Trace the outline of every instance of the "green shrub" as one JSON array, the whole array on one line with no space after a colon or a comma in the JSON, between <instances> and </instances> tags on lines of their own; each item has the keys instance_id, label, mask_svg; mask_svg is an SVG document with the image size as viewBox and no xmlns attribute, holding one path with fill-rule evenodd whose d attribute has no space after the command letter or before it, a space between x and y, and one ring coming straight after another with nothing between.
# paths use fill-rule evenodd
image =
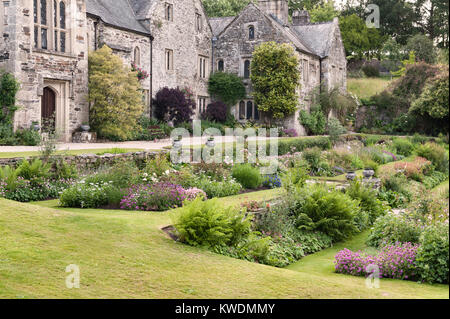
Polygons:
<instances>
[{"instance_id":1,"label":"green shrub","mask_svg":"<svg viewBox=\"0 0 450 319\"><path fill-rule=\"evenodd\" d=\"M249 236L251 232L251 220L244 217L244 214L231 207L226 208L217 200L204 201L200 199L196 199L181 209L173 218L174 224L181 241L193 246L200 246L213 247L223 245L232 246L236 245L242 240Z\"/></svg>"},{"instance_id":2,"label":"green shrub","mask_svg":"<svg viewBox=\"0 0 450 319\"><path fill-rule=\"evenodd\" d=\"M330 138L326 137L314 137L308 138L302 137L304 138L295 138L286 140L282 140L278 141L278 150L280 156L285 155L289 153L301 152L309 148L317 147L323 150L328 150L332 147L331 143ZM270 154L270 141L267 145L267 154Z\"/></svg>"},{"instance_id":3,"label":"green shrub","mask_svg":"<svg viewBox=\"0 0 450 319\"><path fill-rule=\"evenodd\" d=\"M234 166L232 170L232 174L233 178L237 180L245 189L255 189L259 188L262 184L262 177L259 168L254 167L250 164L242 164Z\"/></svg>"},{"instance_id":4,"label":"green shrub","mask_svg":"<svg viewBox=\"0 0 450 319\"><path fill-rule=\"evenodd\" d=\"M367 65L363 67L362 70L367 77L379 77L380 75L380 73L379 68L376 67L371 65Z\"/></svg>"},{"instance_id":5,"label":"green shrub","mask_svg":"<svg viewBox=\"0 0 450 319\"><path fill-rule=\"evenodd\" d=\"M17 175L27 180L31 180L36 178L40 179L44 179L50 177L51 164L44 164L41 159L36 159L31 163L27 160L23 160L19 165L17 169Z\"/></svg>"},{"instance_id":6,"label":"green shrub","mask_svg":"<svg viewBox=\"0 0 450 319\"><path fill-rule=\"evenodd\" d=\"M359 205L362 211L368 212L369 224L372 225L379 217L383 216L387 213L388 209L377 197L376 192L371 188L365 186L359 181L354 181L346 191L347 195L348 195L353 199L359 201Z\"/></svg>"},{"instance_id":7,"label":"green shrub","mask_svg":"<svg viewBox=\"0 0 450 319\"><path fill-rule=\"evenodd\" d=\"M330 118L328 122L328 132L330 136L331 141L334 143L338 141L341 135L342 135L348 131L343 127L343 126L339 120L335 118Z\"/></svg>"},{"instance_id":8,"label":"green shrub","mask_svg":"<svg viewBox=\"0 0 450 319\"><path fill-rule=\"evenodd\" d=\"M390 213L377 219L373 227L372 232L369 237L367 243L369 246L376 247L380 247L387 245L394 244L398 242L404 243L409 242L415 244L419 243L419 239L421 234L421 228L417 226L417 222L405 214L398 214Z\"/></svg>"},{"instance_id":9,"label":"green shrub","mask_svg":"<svg viewBox=\"0 0 450 319\"><path fill-rule=\"evenodd\" d=\"M312 173L316 173L319 171L321 162L322 160L322 152L320 148L316 147L312 148L309 148L303 151L302 154L303 159L307 162Z\"/></svg>"},{"instance_id":10,"label":"green shrub","mask_svg":"<svg viewBox=\"0 0 450 319\"><path fill-rule=\"evenodd\" d=\"M307 130L309 135L321 135L325 134L326 130L326 118L324 114L321 109L316 107L311 109L310 113L304 110L300 110L300 119L299 117L300 124L304 126Z\"/></svg>"},{"instance_id":11,"label":"green shrub","mask_svg":"<svg viewBox=\"0 0 450 319\"><path fill-rule=\"evenodd\" d=\"M157 177L159 177L165 174L166 172L171 170L171 166L166 154L158 154L157 156L147 161L146 166L143 171L149 175L149 176L153 176L155 173Z\"/></svg>"},{"instance_id":12,"label":"green shrub","mask_svg":"<svg viewBox=\"0 0 450 319\"><path fill-rule=\"evenodd\" d=\"M193 186L198 188L202 190L207 194L208 198L218 198L231 196L239 194L242 189L242 185L233 179L226 179L222 181L215 181L205 176L201 176L197 181L196 180Z\"/></svg>"},{"instance_id":13,"label":"green shrub","mask_svg":"<svg viewBox=\"0 0 450 319\"><path fill-rule=\"evenodd\" d=\"M438 224L440 225L427 227L420 238L420 245L416 257L416 267L422 281L432 283L437 283L448 284L449 280L449 231L448 224Z\"/></svg>"},{"instance_id":14,"label":"green shrub","mask_svg":"<svg viewBox=\"0 0 450 319\"><path fill-rule=\"evenodd\" d=\"M22 129L16 131L15 136L17 140L17 141L20 145L31 146L35 146L39 145L41 141L41 137L39 133L37 131L29 129Z\"/></svg>"},{"instance_id":15,"label":"green shrub","mask_svg":"<svg viewBox=\"0 0 450 319\"><path fill-rule=\"evenodd\" d=\"M62 207L83 208L98 208L109 205L118 205L125 194L125 193L113 185L108 183L81 183L64 191L60 197L60 203Z\"/></svg>"},{"instance_id":16,"label":"green shrub","mask_svg":"<svg viewBox=\"0 0 450 319\"><path fill-rule=\"evenodd\" d=\"M68 180L73 179L77 179L79 175L77 169L75 165L70 165L67 163L62 159L56 159L54 163L55 171L52 175L57 179L64 179Z\"/></svg>"},{"instance_id":17,"label":"green shrub","mask_svg":"<svg viewBox=\"0 0 450 319\"><path fill-rule=\"evenodd\" d=\"M425 144L418 147L416 151L417 155L426 159L432 162L436 169L442 172L447 173L449 169L449 158L445 149L441 146L433 142L429 142Z\"/></svg>"},{"instance_id":18,"label":"green shrub","mask_svg":"<svg viewBox=\"0 0 450 319\"><path fill-rule=\"evenodd\" d=\"M406 139L398 138L393 140L393 145L397 154L404 155L402 156L408 157L413 153L414 149L414 144L413 144L408 140Z\"/></svg>"},{"instance_id":19,"label":"green shrub","mask_svg":"<svg viewBox=\"0 0 450 319\"><path fill-rule=\"evenodd\" d=\"M325 186L317 185L303 188L298 190L289 196L288 201L291 201L290 210L296 219L296 225L300 230L315 231L319 231L329 236L336 242L346 239L359 231L354 222L360 212L357 201L352 200L348 195L338 191L331 191Z\"/></svg>"},{"instance_id":20,"label":"green shrub","mask_svg":"<svg viewBox=\"0 0 450 319\"><path fill-rule=\"evenodd\" d=\"M422 182L427 189L432 189L438 186L443 182L448 179L448 175L444 173L438 171L434 171L430 175L422 177Z\"/></svg>"},{"instance_id":21,"label":"green shrub","mask_svg":"<svg viewBox=\"0 0 450 319\"><path fill-rule=\"evenodd\" d=\"M126 188L133 184L136 180L138 178L139 172L137 168L133 162L118 162L112 167L105 171L92 176L87 177L85 181L88 184L104 184L108 183L113 185L118 188Z\"/></svg>"}]
</instances>

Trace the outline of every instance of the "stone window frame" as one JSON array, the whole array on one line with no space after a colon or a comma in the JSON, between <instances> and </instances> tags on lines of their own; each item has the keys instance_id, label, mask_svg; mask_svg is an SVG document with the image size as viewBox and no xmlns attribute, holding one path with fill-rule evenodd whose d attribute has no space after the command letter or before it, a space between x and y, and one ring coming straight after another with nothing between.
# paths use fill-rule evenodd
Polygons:
<instances>
[{"instance_id":1,"label":"stone window frame","mask_svg":"<svg viewBox=\"0 0 450 319\"><path fill-rule=\"evenodd\" d=\"M260 119L260 113L258 108L256 104L253 99L244 99L239 102L237 111L238 115L238 120L241 121L259 121ZM249 116L249 106L251 109L251 116Z\"/></svg>"},{"instance_id":2,"label":"stone window frame","mask_svg":"<svg viewBox=\"0 0 450 319\"><path fill-rule=\"evenodd\" d=\"M168 71L173 71L174 69L174 53L172 49L165 49L165 59L164 57L165 65L165 70Z\"/></svg>"},{"instance_id":3,"label":"stone window frame","mask_svg":"<svg viewBox=\"0 0 450 319\"><path fill-rule=\"evenodd\" d=\"M140 66L141 62L141 51L139 47L140 46L136 46L134 49L133 54L133 61L136 66Z\"/></svg>"},{"instance_id":4,"label":"stone window frame","mask_svg":"<svg viewBox=\"0 0 450 319\"><path fill-rule=\"evenodd\" d=\"M208 75L208 57L203 55L199 55L198 60L198 66L199 74L199 78L204 79L206 79Z\"/></svg>"},{"instance_id":5,"label":"stone window frame","mask_svg":"<svg viewBox=\"0 0 450 319\"><path fill-rule=\"evenodd\" d=\"M10 1L2 1L0 0L0 33L4 32L3 31L4 25L5 27L8 23L7 24L8 18L8 9L10 6Z\"/></svg>"},{"instance_id":6,"label":"stone window frame","mask_svg":"<svg viewBox=\"0 0 450 319\"><path fill-rule=\"evenodd\" d=\"M242 75L245 80L249 80L251 76L251 58L243 58L242 69Z\"/></svg>"},{"instance_id":7,"label":"stone window frame","mask_svg":"<svg viewBox=\"0 0 450 319\"><path fill-rule=\"evenodd\" d=\"M203 28L203 18L201 14L197 11L196 10L195 16L195 20L196 32L202 32Z\"/></svg>"},{"instance_id":8,"label":"stone window frame","mask_svg":"<svg viewBox=\"0 0 450 319\"><path fill-rule=\"evenodd\" d=\"M303 59L302 70L303 68L303 79L304 83L308 84L310 80L309 68L310 62L308 59Z\"/></svg>"},{"instance_id":9,"label":"stone window frame","mask_svg":"<svg viewBox=\"0 0 450 319\"><path fill-rule=\"evenodd\" d=\"M243 25L244 29L244 38L248 41L252 42L256 41L256 38L258 26L258 22L255 21L253 22L246 23ZM250 37L250 29L253 28L253 38Z\"/></svg>"},{"instance_id":10,"label":"stone window frame","mask_svg":"<svg viewBox=\"0 0 450 319\"><path fill-rule=\"evenodd\" d=\"M223 59L218 59L217 66L217 71L222 72L226 71L225 70L225 63Z\"/></svg>"},{"instance_id":11,"label":"stone window frame","mask_svg":"<svg viewBox=\"0 0 450 319\"><path fill-rule=\"evenodd\" d=\"M198 104L198 112L199 114L203 114L206 113L207 109L207 101L208 97L206 96L200 96L200 94L197 98Z\"/></svg>"},{"instance_id":12,"label":"stone window frame","mask_svg":"<svg viewBox=\"0 0 450 319\"><path fill-rule=\"evenodd\" d=\"M255 39L255 27L254 25L250 25L249 27L248 25L248 40L250 41L254 41Z\"/></svg>"},{"instance_id":13,"label":"stone window frame","mask_svg":"<svg viewBox=\"0 0 450 319\"><path fill-rule=\"evenodd\" d=\"M71 41L69 29L68 25L70 12L69 8L70 0L33 0L33 20L34 48L40 50L47 50L56 52L67 53L71 51L70 45ZM45 33L45 47L43 44L43 37ZM45 11L43 11L43 4L45 4ZM45 22L41 21L43 17L45 17ZM61 13L63 11L63 16Z\"/></svg>"},{"instance_id":14,"label":"stone window frame","mask_svg":"<svg viewBox=\"0 0 450 319\"><path fill-rule=\"evenodd\" d=\"M174 12L174 5L172 3L166 2L164 4L164 10L165 20L171 22L173 22Z\"/></svg>"}]
</instances>

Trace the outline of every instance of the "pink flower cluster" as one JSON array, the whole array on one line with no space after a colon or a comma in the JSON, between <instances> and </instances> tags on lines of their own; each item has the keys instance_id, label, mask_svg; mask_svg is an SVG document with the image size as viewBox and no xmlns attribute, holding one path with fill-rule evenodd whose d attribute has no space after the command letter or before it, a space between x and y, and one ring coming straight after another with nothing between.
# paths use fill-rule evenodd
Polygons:
<instances>
[{"instance_id":1,"label":"pink flower cluster","mask_svg":"<svg viewBox=\"0 0 450 319\"><path fill-rule=\"evenodd\" d=\"M398 243L397 245L385 246L377 256L373 256L365 254L360 251L354 252L348 249L341 250L335 257L335 268L336 272L355 276L368 276L372 273L368 267L374 265L378 266L380 278L388 278L406 280L413 280L416 276L416 268L415 264L416 256L419 245L414 245L410 243Z\"/></svg>"},{"instance_id":2,"label":"pink flower cluster","mask_svg":"<svg viewBox=\"0 0 450 319\"><path fill-rule=\"evenodd\" d=\"M137 64L132 63L131 65L132 69L133 72L137 72L137 76L139 80L144 80L148 78L149 77L149 73L136 65Z\"/></svg>"},{"instance_id":3,"label":"pink flower cluster","mask_svg":"<svg viewBox=\"0 0 450 319\"><path fill-rule=\"evenodd\" d=\"M169 183L161 182L151 185L140 185L132 187L128 190L128 194L123 198L120 204L121 208L127 210L154 211L162 211L174 208L181 207L186 197L186 191L182 186Z\"/></svg>"},{"instance_id":4,"label":"pink flower cluster","mask_svg":"<svg viewBox=\"0 0 450 319\"><path fill-rule=\"evenodd\" d=\"M188 201L193 201L198 198L200 198L204 200L208 200L207 195L203 190L196 188L191 188L186 190L185 189L185 194L187 202Z\"/></svg>"}]
</instances>

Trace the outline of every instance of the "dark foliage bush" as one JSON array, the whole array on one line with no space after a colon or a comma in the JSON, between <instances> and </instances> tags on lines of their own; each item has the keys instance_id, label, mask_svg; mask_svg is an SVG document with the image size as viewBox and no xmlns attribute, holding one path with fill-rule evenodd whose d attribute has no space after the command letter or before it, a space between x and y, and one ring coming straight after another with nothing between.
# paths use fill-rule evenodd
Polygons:
<instances>
[{"instance_id":1,"label":"dark foliage bush","mask_svg":"<svg viewBox=\"0 0 450 319\"><path fill-rule=\"evenodd\" d=\"M226 122L228 114L228 108L226 104L222 102L218 101L208 104L206 112L203 117L203 119L204 119L215 122L222 123Z\"/></svg>"},{"instance_id":2,"label":"dark foliage bush","mask_svg":"<svg viewBox=\"0 0 450 319\"><path fill-rule=\"evenodd\" d=\"M157 119L164 122L169 121L173 121L174 124L177 125L184 122L190 122L192 116L194 112L195 103L191 99L186 96L185 92L184 92L178 88L174 89L170 89L166 87L163 88L157 93L153 103L155 110L155 115Z\"/></svg>"},{"instance_id":3,"label":"dark foliage bush","mask_svg":"<svg viewBox=\"0 0 450 319\"><path fill-rule=\"evenodd\" d=\"M367 66L363 66L362 70L367 77L379 77L380 75L379 68L376 67L372 65L365 65Z\"/></svg>"}]
</instances>

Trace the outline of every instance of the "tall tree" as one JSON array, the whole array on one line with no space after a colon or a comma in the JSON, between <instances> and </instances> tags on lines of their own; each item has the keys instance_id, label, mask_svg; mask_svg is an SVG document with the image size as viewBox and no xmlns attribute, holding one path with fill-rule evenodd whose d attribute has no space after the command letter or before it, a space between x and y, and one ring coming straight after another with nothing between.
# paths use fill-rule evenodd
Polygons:
<instances>
[{"instance_id":1,"label":"tall tree","mask_svg":"<svg viewBox=\"0 0 450 319\"><path fill-rule=\"evenodd\" d=\"M311 18L311 22L324 22L333 20L333 19L339 15L338 11L335 9L335 5L333 0L329 0L315 5L312 9L309 10Z\"/></svg>"},{"instance_id":2,"label":"tall tree","mask_svg":"<svg viewBox=\"0 0 450 319\"><path fill-rule=\"evenodd\" d=\"M448 48L449 46L449 0L415 0L415 11L418 18L416 22L419 26L422 32L428 35L430 39L438 43L439 47Z\"/></svg>"}]
</instances>

